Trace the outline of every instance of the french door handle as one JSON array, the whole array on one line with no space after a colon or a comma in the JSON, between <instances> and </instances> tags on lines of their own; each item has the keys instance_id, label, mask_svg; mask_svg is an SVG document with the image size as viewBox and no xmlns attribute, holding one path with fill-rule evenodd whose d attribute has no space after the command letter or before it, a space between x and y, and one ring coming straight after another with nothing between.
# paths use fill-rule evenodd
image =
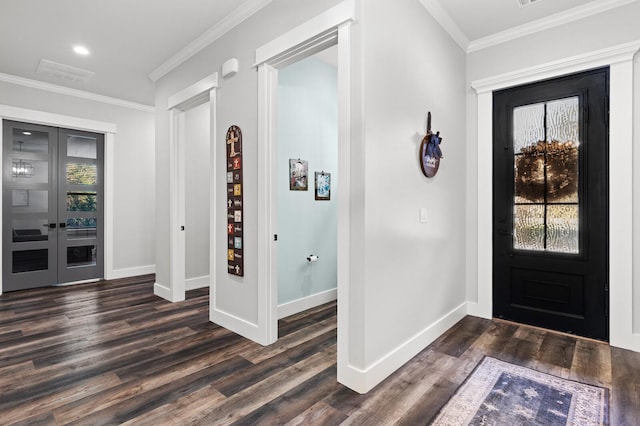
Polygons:
<instances>
[{"instance_id":1,"label":"french door handle","mask_svg":"<svg viewBox=\"0 0 640 426\"><path fill-rule=\"evenodd\" d=\"M62 222L60 223L59 224L59 228L66 228L66 223Z\"/></svg>"},{"instance_id":2,"label":"french door handle","mask_svg":"<svg viewBox=\"0 0 640 426\"><path fill-rule=\"evenodd\" d=\"M46 227L53 229L56 228L57 224L55 223L50 223L48 224L44 224L41 226Z\"/></svg>"}]
</instances>

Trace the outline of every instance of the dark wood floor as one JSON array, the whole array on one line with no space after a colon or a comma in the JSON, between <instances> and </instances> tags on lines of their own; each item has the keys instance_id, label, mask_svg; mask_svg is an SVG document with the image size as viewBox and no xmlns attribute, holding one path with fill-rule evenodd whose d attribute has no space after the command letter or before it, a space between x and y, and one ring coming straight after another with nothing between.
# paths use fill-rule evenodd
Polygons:
<instances>
[{"instance_id":1,"label":"dark wood floor","mask_svg":"<svg viewBox=\"0 0 640 426\"><path fill-rule=\"evenodd\" d=\"M608 345L508 323L467 317L367 395L359 395L336 383L336 311L334 302L282 320L279 326L280 340L270 347L261 347L208 321L208 293L205 289L189 292L186 302L171 304L153 295L153 276L68 287L32 290L0 295L0 424L73 424L90 425L113 424L282 424L299 425L322 424L412 425L427 424L485 354L552 374L611 388L611 425L640 425L640 354L613 348Z\"/></svg>"}]
</instances>

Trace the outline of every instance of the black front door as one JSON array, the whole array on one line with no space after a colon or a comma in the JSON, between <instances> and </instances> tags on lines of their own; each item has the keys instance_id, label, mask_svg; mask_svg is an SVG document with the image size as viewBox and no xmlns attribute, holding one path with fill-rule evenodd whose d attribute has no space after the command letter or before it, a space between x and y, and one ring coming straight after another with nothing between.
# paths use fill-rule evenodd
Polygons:
<instances>
[{"instance_id":1,"label":"black front door","mask_svg":"<svg viewBox=\"0 0 640 426\"><path fill-rule=\"evenodd\" d=\"M608 182L608 109L609 69L605 68L495 92L493 117L493 304L496 317L608 341L608 269L609 265Z\"/></svg>"}]
</instances>

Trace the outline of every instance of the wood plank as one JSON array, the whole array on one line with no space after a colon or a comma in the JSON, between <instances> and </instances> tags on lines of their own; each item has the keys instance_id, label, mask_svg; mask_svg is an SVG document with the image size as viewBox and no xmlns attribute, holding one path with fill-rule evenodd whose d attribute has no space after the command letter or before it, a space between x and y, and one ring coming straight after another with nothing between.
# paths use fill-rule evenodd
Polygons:
<instances>
[{"instance_id":1,"label":"wood plank","mask_svg":"<svg viewBox=\"0 0 640 426\"><path fill-rule=\"evenodd\" d=\"M286 426L310 426L333 425L340 424L346 420L347 416L323 402L318 402L291 420L286 423Z\"/></svg>"},{"instance_id":2,"label":"wood plank","mask_svg":"<svg viewBox=\"0 0 640 426\"><path fill-rule=\"evenodd\" d=\"M611 349L609 345L602 343L589 340L578 339L576 343L574 355L569 377L570 379L584 383L611 389L612 376L611 367Z\"/></svg>"},{"instance_id":3,"label":"wood plank","mask_svg":"<svg viewBox=\"0 0 640 426\"><path fill-rule=\"evenodd\" d=\"M336 377L336 367L333 365L324 370L282 394L233 423L234 425L247 424L283 424L293 419L301 412L305 411L318 402L328 393L332 392L339 386Z\"/></svg>"},{"instance_id":4,"label":"wood plank","mask_svg":"<svg viewBox=\"0 0 640 426\"><path fill-rule=\"evenodd\" d=\"M576 345L576 339L570 336L548 332L544 338L539 350L537 358L533 365L533 369L564 378L569 378L571 368Z\"/></svg>"},{"instance_id":5,"label":"wood plank","mask_svg":"<svg viewBox=\"0 0 640 426\"><path fill-rule=\"evenodd\" d=\"M173 403L189 392L197 391L207 386L218 378L233 373L234 369L241 368L249 362L238 356L203 368L199 364L183 370L169 370L159 375L150 378L124 383L90 397L91 401L82 401L82 404L73 404L54 411L55 416L57 421L65 424L93 425L102 424L118 424L126 422L169 403Z\"/></svg>"},{"instance_id":6,"label":"wood plank","mask_svg":"<svg viewBox=\"0 0 640 426\"><path fill-rule=\"evenodd\" d=\"M611 347L612 373L612 392L611 399L610 420L612 425L640 425L640 354L619 348Z\"/></svg>"},{"instance_id":7,"label":"wood plank","mask_svg":"<svg viewBox=\"0 0 640 426\"><path fill-rule=\"evenodd\" d=\"M220 425L231 424L243 418L258 408L264 405L335 364L336 349L333 347L322 352L316 354L275 374L260 382L228 398L223 402L212 409L198 414L195 418L191 418L186 424L213 424Z\"/></svg>"},{"instance_id":8,"label":"wood plank","mask_svg":"<svg viewBox=\"0 0 640 426\"><path fill-rule=\"evenodd\" d=\"M255 350L249 351L242 356L254 363L258 363L272 357L284 352L302 343L336 328L337 324L337 318L333 317L328 319L307 327L304 329L290 334L280 339L275 343L266 347L262 347Z\"/></svg>"},{"instance_id":9,"label":"wood plank","mask_svg":"<svg viewBox=\"0 0 640 426\"><path fill-rule=\"evenodd\" d=\"M411 425L428 423L485 356L491 356L551 374L611 388L611 424L640 424L640 354L613 348L605 344L504 321L493 321L467 316L365 396L358 394L336 382L336 301L279 320L280 341L265 348L208 321L209 289L190 290L184 302L171 303L153 295L154 276L7 293L0 297L0 424L37 424L199 424L390 424Z\"/></svg>"}]
</instances>

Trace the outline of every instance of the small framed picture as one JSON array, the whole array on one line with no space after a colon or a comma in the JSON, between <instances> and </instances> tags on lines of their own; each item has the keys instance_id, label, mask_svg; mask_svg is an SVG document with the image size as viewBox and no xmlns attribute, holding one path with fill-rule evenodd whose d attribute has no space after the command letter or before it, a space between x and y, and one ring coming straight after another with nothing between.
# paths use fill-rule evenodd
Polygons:
<instances>
[{"instance_id":1,"label":"small framed picture","mask_svg":"<svg viewBox=\"0 0 640 426\"><path fill-rule=\"evenodd\" d=\"M14 189L12 192L12 206L18 207L23 206L28 206L29 204L29 191L25 189Z\"/></svg>"},{"instance_id":2,"label":"small framed picture","mask_svg":"<svg viewBox=\"0 0 640 426\"><path fill-rule=\"evenodd\" d=\"M330 200L331 184L331 177L330 173L323 172L315 172L315 200Z\"/></svg>"},{"instance_id":3,"label":"small framed picture","mask_svg":"<svg viewBox=\"0 0 640 426\"><path fill-rule=\"evenodd\" d=\"M304 160L296 159L289 159L289 166L290 190L299 191L308 191L308 161Z\"/></svg>"}]
</instances>

